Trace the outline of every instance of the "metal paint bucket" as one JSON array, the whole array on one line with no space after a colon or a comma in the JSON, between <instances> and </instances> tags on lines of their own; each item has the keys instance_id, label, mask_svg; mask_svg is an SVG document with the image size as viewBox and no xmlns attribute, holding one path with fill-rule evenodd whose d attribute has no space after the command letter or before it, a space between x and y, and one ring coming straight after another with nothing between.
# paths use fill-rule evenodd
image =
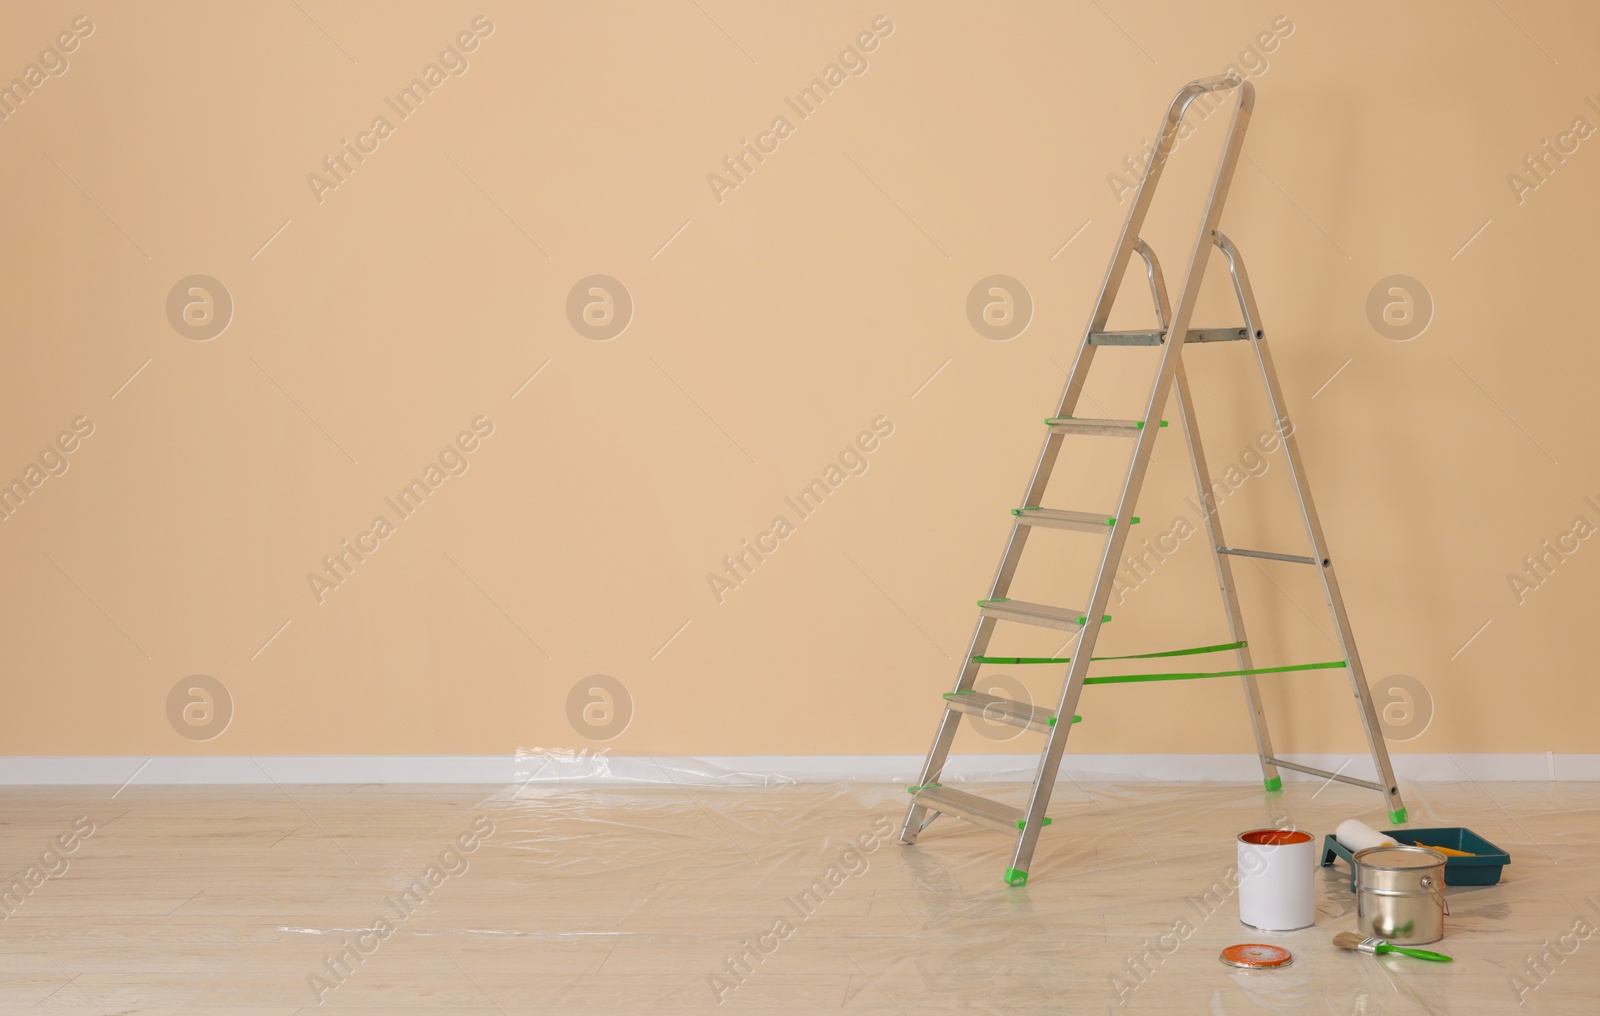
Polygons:
<instances>
[{"instance_id":1,"label":"metal paint bucket","mask_svg":"<svg viewBox=\"0 0 1600 1016\"><path fill-rule=\"evenodd\" d=\"M1364 849L1353 854L1357 892L1357 928L1363 936L1382 938L1396 945L1420 945L1439 941L1444 935L1444 918L1448 913L1448 905L1442 893L1446 856L1434 850L1408 845L1391 845Z\"/></svg>"}]
</instances>

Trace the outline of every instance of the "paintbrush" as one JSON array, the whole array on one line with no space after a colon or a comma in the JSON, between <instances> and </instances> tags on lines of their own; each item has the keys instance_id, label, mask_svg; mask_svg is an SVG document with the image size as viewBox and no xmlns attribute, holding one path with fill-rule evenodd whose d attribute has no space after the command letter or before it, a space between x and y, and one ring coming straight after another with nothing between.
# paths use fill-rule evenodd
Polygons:
<instances>
[{"instance_id":1,"label":"paintbrush","mask_svg":"<svg viewBox=\"0 0 1600 1016\"><path fill-rule=\"evenodd\" d=\"M1446 955L1426 950L1397 946L1376 937L1364 937L1352 932L1341 932L1335 936L1333 942L1337 948L1377 955L1389 953L1397 953L1419 959L1440 962L1452 962L1453 958Z\"/></svg>"}]
</instances>

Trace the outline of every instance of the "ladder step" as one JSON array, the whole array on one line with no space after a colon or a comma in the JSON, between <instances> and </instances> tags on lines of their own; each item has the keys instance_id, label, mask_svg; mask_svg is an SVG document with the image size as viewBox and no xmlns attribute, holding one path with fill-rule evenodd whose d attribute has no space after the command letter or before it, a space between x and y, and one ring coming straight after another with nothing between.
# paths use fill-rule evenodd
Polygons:
<instances>
[{"instance_id":1,"label":"ladder step","mask_svg":"<svg viewBox=\"0 0 1600 1016\"><path fill-rule=\"evenodd\" d=\"M1115 517L1102 513L1096 513L1032 507L1011 510L1019 525L1024 525L1102 533L1106 533L1115 523ZM1130 523L1139 523L1139 517L1131 517Z\"/></svg>"},{"instance_id":2,"label":"ladder step","mask_svg":"<svg viewBox=\"0 0 1600 1016\"><path fill-rule=\"evenodd\" d=\"M1053 433L1083 435L1136 436L1144 427L1144 421L1133 421L1098 419L1081 419L1070 417L1049 418L1045 422ZM1159 426L1164 427L1168 426L1168 421L1161 420Z\"/></svg>"},{"instance_id":3,"label":"ladder step","mask_svg":"<svg viewBox=\"0 0 1600 1016\"><path fill-rule=\"evenodd\" d=\"M1294 555L1227 547L1217 547L1217 553L1227 555L1314 565L1319 563L1316 558L1308 556Z\"/></svg>"},{"instance_id":4,"label":"ladder step","mask_svg":"<svg viewBox=\"0 0 1600 1016\"><path fill-rule=\"evenodd\" d=\"M1014 834L1021 828L1024 821L1024 812L1017 808L940 785L912 789L914 802L931 810L957 816L979 825L1000 831ZM1051 824L1051 820L1045 817L1043 825Z\"/></svg>"},{"instance_id":5,"label":"ladder step","mask_svg":"<svg viewBox=\"0 0 1600 1016\"><path fill-rule=\"evenodd\" d=\"M1076 631L1086 623L1087 617L1080 611L1010 599L998 599L977 601L985 616L1059 630ZM1104 615L1101 621L1110 622L1110 615Z\"/></svg>"},{"instance_id":6,"label":"ladder step","mask_svg":"<svg viewBox=\"0 0 1600 1016\"><path fill-rule=\"evenodd\" d=\"M945 693L944 697L951 709L1009 725L1047 733L1055 725L1056 717L1054 710L975 691ZM1074 716L1073 722L1081 722L1082 716Z\"/></svg>"},{"instance_id":7,"label":"ladder step","mask_svg":"<svg viewBox=\"0 0 1600 1016\"><path fill-rule=\"evenodd\" d=\"M1088 337L1089 345L1118 346L1157 346L1164 343L1166 331L1162 330L1131 330L1091 332ZM1249 330L1241 327L1214 327L1210 328L1191 328L1187 334L1186 343L1196 343L1247 340L1250 336Z\"/></svg>"}]
</instances>

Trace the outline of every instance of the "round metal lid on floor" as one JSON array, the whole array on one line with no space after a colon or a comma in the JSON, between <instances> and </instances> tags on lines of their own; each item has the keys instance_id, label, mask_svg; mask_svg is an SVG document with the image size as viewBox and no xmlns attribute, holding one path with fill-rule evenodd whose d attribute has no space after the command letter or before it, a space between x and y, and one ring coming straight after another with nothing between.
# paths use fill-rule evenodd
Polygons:
<instances>
[{"instance_id":1,"label":"round metal lid on floor","mask_svg":"<svg viewBox=\"0 0 1600 1016\"><path fill-rule=\"evenodd\" d=\"M1272 945L1252 943L1227 946L1218 956L1222 962L1231 966L1250 969L1272 969L1290 965L1293 961L1292 955L1288 950Z\"/></svg>"}]
</instances>

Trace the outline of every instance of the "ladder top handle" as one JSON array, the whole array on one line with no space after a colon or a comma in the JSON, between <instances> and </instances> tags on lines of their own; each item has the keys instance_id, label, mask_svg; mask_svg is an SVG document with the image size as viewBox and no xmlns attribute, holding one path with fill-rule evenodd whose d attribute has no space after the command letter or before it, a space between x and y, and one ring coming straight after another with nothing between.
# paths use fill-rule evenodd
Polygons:
<instances>
[{"instance_id":1,"label":"ladder top handle","mask_svg":"<svg viewBox=\"0 0 1600 1016\"><path fill-rule=\"evenodd\" d=\"M1174 97L1169 106L1152 162L1164 163L1176 143L1180 127L1190 105L1207 92L1223 92L1233 89L1239 90L1239 103L1238 114L1242 121L1248 121L1253 109L1255 94L1254 84L1235 74L1226 74L1194 80L1182 87Z\"/></svg>"},{"instance_id":2,"label":"ladder top handle","mask_svg":"<svg viewBox=\"0 0 1600 1016\"><path fill-rule=\"evenodd\" d=\"M1184 86L1174 98L1169 108L1168 121L1173 126L1183 119L1189 106L1201 95L1207 92L1220 92L1235 88L1240 89L1240 102L1246 114L1254 108L1255 90L1253 84L1237 75L1229 74L1197 79Z\"/></svg>"}]
</instances>

